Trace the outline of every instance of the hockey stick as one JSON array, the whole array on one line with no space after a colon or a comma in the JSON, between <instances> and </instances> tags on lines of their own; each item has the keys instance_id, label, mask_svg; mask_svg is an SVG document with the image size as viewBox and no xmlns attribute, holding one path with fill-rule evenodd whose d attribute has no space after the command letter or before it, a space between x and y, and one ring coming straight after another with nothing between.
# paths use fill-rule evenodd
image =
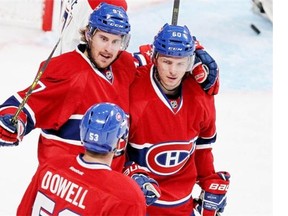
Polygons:
<instances>
[{"instance_id":1,"label":"hockey stick","mask_svg":"<svg viewBox=\"0 0 288 216\"><path fill-rule=\"evenodd\" d=\"M22 101L14 115L11 120L12 124L16 125L18 120L18 117L20 113L23 109L25 105L26 104L29 97L35 88L39 81L43 73L47 67L51 59L61 40L61 37L60 37L57 42L52 51L36 75L36 76L33 82L27 92L26 92L25 96Z\"/></svg>"},{"instance_id":2,"label":"hockey stick","mask_svg":"<svg viewBox=\"0 0 288 216\"><path fill-rule=\"evenodd\" d=\"M172 23L170 24L174 25L177 25L178 19L179 10L180 0L174 0L174 2L172 14Z\"/></svg>"},{"instance_id":3,"label":"hockey stick","mask_svg":"<svg viewBox=\"0 0 288 216\"><path fill-rule=\"evenodd\" d=\"M18 124L17 123L19 114L20 114L28 100L33 91L37 85L42 75L46 69L50 61L60 42L64 31L70 23L72 16L71 10L70 10L66 8L66 9L63 14L62 18L63 20L61 29L61 33L58 40L55 45L53 49L49 55L45 62L41 67L37 73L35 78L30 87L26 93L25 96L22 101L14 115L11 120L11 123L14 125Z\"/></svg>"}]
</instances>

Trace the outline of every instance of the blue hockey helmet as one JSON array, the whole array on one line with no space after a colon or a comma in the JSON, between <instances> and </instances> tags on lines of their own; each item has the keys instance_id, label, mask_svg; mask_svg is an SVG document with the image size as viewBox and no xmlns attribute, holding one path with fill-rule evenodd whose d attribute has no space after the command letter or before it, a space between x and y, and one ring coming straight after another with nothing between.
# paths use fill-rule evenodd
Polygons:
<instances>
[{"instance_id":1,"label":"blue hockey helmet","mask_svg":"<svg viewBox=\"0 0 288 216\"><path fill-rule=\"evenodd\" d=\"M193 56L195 49L195 42L193 38L190 33L189 29L185 26L180 26L170 25L166 23L154 38L153 48L154 56L153 54L154 58L157 54L160 54L173 57L184 57Z\"/></svg>"},{"instance_id":2,"label":"blue hockey helmet","mask_svg":"<svg viewBox=\"0 0 288 216\"><path fill-rule=\"evenodd\" d=\"M97 6L90 16L88 25L89 27L89 31L92 35L95 29L98 29L105 32L118 35L127 35L130 31L130 26L128 17L126 11L121 7L109 4L103 2Z\"/></svg>"},{"instance_id":3,"label":"blue hockey helmet","mask_svg":"<svg viewBox=\"0 0 288 216\"><path fill-rule=\"evenodd\" d=\"M80 138L82 143L87 150L98 153L102 153L102 154L114 151L116 148L119 139L126 135L127 131L128 131L127 120L125 113L120 107L112 103L100 103L89 108L86 112L80 124Z\"/></svg>"}]
</instances>

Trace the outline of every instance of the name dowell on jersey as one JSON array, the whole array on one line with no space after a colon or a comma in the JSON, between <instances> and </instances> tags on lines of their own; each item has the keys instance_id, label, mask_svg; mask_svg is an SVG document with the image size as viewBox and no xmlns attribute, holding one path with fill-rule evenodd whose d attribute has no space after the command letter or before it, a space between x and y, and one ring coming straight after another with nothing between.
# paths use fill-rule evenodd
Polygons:
<instances>
[{"instance_id":1,"label":"name dowell on jersey","mask_svg":"<svg viewBox=\"0 0 288 216\"><path fill-rule=\"evenodd\" d=\"M85 205L83 203L85 198L88 191L87 189L83 191L83 187L80 186L66 179L58 174L53 174L52 172L48 171L47 171L41 183L41 188L48 190L52 193L56 195L70 203L83 209L85 209Z\"/></svg>"}]
</instances>

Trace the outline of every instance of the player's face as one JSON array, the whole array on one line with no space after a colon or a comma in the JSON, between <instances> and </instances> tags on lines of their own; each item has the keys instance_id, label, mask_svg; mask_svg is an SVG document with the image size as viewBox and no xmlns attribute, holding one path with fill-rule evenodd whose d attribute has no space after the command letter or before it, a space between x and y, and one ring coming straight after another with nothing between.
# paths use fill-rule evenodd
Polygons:
<instances>
[{"instance_id":1,"label":"player's face","mask_svg":"<svg viewBox=\"0 0 288 216\"><path fill-rule=\"evenodd\" d=\"M170 90L174 89L180 85L181 81L187 70L189 62L189 57L178 58L158 55L160 56L156 59L156 64L161 84L168 90Z\"/></svg>"},{"instance_id":2,"label":"player's face","mask_svg":"<svg viewBox=\"0 0 288 216\"><path fill-rule=\"evenodd\" d=\"M99 30L92 36L90 45L91 51L91 56L99 68L105 68L109 66L116 58L121 47L122 38L120 35L116 35L100 31Z\"/></svg>"}]
</instances>

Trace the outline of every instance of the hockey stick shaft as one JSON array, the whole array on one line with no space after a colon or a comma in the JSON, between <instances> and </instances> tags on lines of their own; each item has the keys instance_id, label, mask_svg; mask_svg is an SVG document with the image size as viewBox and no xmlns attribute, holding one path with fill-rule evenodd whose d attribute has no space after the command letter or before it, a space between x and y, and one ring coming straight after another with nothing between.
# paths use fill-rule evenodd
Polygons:
<instances>
[{"instance_id":1,"label":"hockey stick shaft","mask_svg":"<svg viewBox=\"0 0 288 216\"><path fill-rule=\"evenodd\" d=\"M46 69L50 61L60 42L64 31L70 23L72 16L71 11L67 10L66 9L62 16L63 20L61 30L61 34L53 49L49 55L45 62L41 67L37 73L35 78L30 87L26 93L24 98L23 98L14 115L11 120L12 124L16 125L20 114L28 100L33 91L37 85L42 75Z\"/></svg>"},{"instance_id":2,"label":"hockey stick shaft","mask_svg":"<svg viewBox=\"0 0 288 216\"><path fill-rule=\"evenodd\" d=\"M24 107L27 102L28 99L33 91L37 85L43 73L46 69L51 59L61 40L61 37L60 37L57 42L52 51L36 75L36 76L30 87L26 93L24 98L23 98L21 103L18 107L18 108L13 117L11 121L14 125L17 123L19 114L20 114Z\"/></svg>"},{"instance_id":3,"label":"hockey stick shaft","mask_svg":"<svg viewBox=\"0 0 288 216\"><path fill-rule=\"evenodd\" d=\"M179 9L180 4L180 0L174 0L174 2L172 14L172 23L170 24L174 25L177 25L178 21Z\"/></svg>"}]
</instances>

